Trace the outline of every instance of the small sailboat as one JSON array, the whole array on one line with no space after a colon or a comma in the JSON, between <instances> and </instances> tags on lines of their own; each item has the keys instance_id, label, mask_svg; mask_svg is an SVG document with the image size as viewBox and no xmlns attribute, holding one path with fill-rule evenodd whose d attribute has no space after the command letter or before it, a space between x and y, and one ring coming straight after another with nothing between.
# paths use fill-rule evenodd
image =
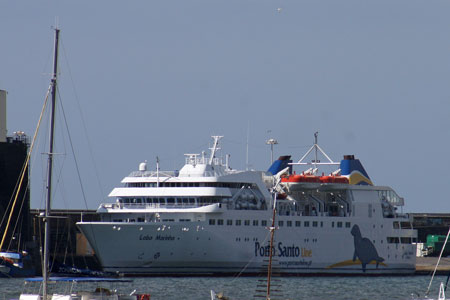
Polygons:
<instances>
[{"instance_id":1,"label":"small sailboat","mask_svg":"<svg viewBox=\"0 0 450 300\"><path fill-rule=\"evenodd\" d=\"M26 289L33 283L38 283L38 288L34 291L25 290L20 296L20 300L45 300L49 299L62 300L83 300L87 299L118 300L150 300L150 294L139 294L134 291L129 294L120 294L114 289L110 289L100 286L89 292L84 291L82 292L75 289L81 283L88 283L92 285L92 283L107 283L130 282L130 280L126 280L114 278L90 278L84 277L80 278L74 277L50 277L49 260L50 222L52 218L51 211L52 189L52 178L54 146L55 117L58 62L59 28L55 28L53 73L49 90L51 93L50 126L49 145L47 167L48 172L47 177L47 193L45 211L41 216L44 223L44 237L42 271L42 278L34 278L26 279L25 283ZM58 286L52 287L51 292L49 292L49 284L54 284ZM45 109L49 92L47 95L44 105ZM32 144L34 144L34 137Z\"/></svg>"},{"instance_id":2,"label":"small sailboat","mask_svg":"<svg viewBox=\"0 0 450 300\"><path fill-rule=\"evenodd\" d=\"M35 268L30 255L24 251L22 252L0 252L0 277L4 277L8 278L15 277L29 277L35 275Z\"/></svg>"}]
</instances>

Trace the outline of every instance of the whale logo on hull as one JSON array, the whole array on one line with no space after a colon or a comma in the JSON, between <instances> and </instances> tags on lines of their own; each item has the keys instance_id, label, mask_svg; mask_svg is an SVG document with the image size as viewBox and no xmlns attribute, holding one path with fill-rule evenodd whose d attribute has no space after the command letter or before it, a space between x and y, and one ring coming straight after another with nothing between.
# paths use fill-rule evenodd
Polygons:
<instances>
[{"instance_id":1,"label":"whale logo on hull","mask_svg":"<svg viewBox=\"0 0 450 300\"><path fill-rule=\"evenodd\" d=\"M350 233L353 235L354 241L354 250L353 259L339 262L334 264L327 267L327 269L357 265L361 264L363 272L366 272L366 267L371 264L375 264L377 269L379 265L387 267L388 266L384 263L384 258L380 257L375 247L371 241L367 238L362 237L359 226L355 224L352 228Z\"/></svg>"},{"instance_id":2,"label":"whale logo on hull","mask_svg":"<svg viewBox=\"0 0 450 300\"><path fill-rule=\"evenodd\" d=\"M379 264L383 262L385 259L379 256L375 247L371 241L367 238L363 238L360 231L359 226L355 224L352 228L351 233L354 238L354 246L355 248L353 258L353 262L358 258L361 262L363 272L367 271L365 266L375 260L376 268L378 268Z\"/></svg>"}]
</instances>

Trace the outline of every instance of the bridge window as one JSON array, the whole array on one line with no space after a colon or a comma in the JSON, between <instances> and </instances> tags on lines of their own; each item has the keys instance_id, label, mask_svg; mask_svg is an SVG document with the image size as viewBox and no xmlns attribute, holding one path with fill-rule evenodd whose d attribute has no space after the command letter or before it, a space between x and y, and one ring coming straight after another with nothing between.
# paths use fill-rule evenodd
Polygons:
<instances>
[{"instance_id":1,"label":"bridge window","mask_svg":"<svg viewBox=\"0 0 450 300\"><path fill-rule=\"evenodd\" d=\"M412 224L409 222L400 222L401 228L404 229L412 229Z\"/></svg>"}]
</instances>

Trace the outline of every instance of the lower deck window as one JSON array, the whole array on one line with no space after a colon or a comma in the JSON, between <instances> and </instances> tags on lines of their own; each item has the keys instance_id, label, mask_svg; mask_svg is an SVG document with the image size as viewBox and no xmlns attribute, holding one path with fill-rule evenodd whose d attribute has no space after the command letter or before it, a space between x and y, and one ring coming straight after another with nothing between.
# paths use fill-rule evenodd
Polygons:
<instances>
[{"instance_id":1,"label":"lower deck window","mask_svg":"<svg viewBox=\"0 0 450 300\"><path fill-rule=\"evenodd\" d=\"M409 237L401 237L401 243L404 244L410 244L412 243L412 239Z\"/></svg>"},{"instance_id":2,"label":"lower deck window","mask_svg":"<svg viewBox=\"0 0 450 300\"><path fill-rule=\"evenodd\" d=\"M399 238L397 237L387 237L387 242L391 244L398 244L399 242Z\"/></svg>"}]
</instances>

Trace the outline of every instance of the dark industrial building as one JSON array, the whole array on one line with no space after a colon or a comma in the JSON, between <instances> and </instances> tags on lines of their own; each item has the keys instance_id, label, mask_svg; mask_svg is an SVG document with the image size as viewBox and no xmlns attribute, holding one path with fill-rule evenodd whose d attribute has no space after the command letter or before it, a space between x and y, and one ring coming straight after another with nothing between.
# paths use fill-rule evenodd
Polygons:
<instances>
[{"instance_id":1,"label":"dark industrial building","mask_svg":"<svg viewBox=\"0 0 450 300\"><path fill-rule=\"evenodd\" d=\"M98 216L94 210L52 210L50 224L50 251L52 260L59 264L63 264L70 267L75 267L82 269L99 270L100 266L95 256L93 251L85 238L76 226L76 222L83 220L86 221L95 221L99 220ZM39 210L31 209L33 237L37 245L43 245L44 240L42 219L39 215L43 213L43 210Z\"/></svg>"},{"instance_id":2,"label":"dark industrial building","mask_svg":"<svg viewBox=\"0 0 450 300\"><path fill-rule=\"evenodd\" d=\"M16 194L21 173L25 163L28 151L28 139L23 132L15 132L13 136L8 136L6 126L6 91L0 90L0 214L1 218L0 229L2 236L6 229L9 217ZM29 172L26 168L23 178L22 186L18 194L11 217L11 221L6 236L2 251L9 250L17 251L28 250L34 246L29 243L32 239L31 231L29 179Z\"/></svg>"}]
</instances>

